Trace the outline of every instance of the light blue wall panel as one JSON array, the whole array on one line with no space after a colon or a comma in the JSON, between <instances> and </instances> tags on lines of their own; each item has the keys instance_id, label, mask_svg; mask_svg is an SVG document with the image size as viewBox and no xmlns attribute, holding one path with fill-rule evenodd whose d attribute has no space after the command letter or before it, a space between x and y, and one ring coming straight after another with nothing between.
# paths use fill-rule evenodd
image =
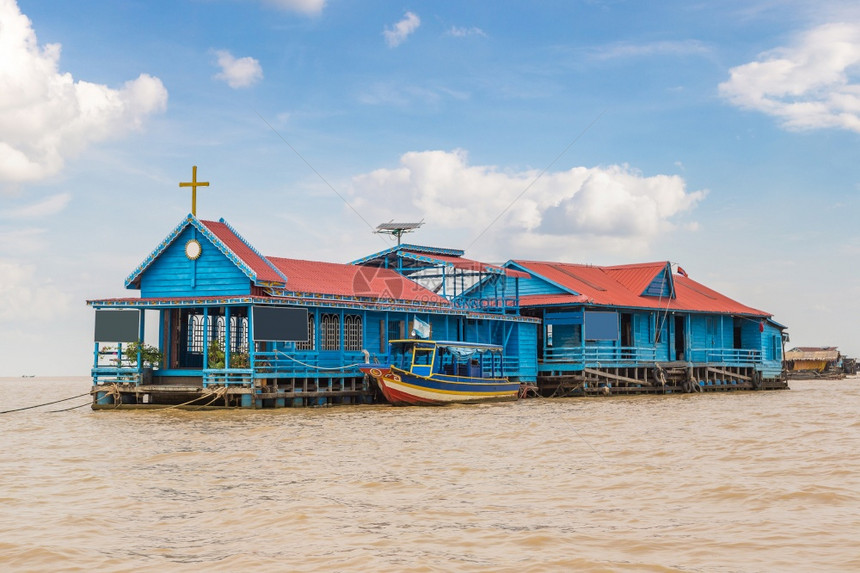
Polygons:
<instances>
[{"instance_id":1,"label":"light blue wall panel","mask_svg":"<svg viewBox=\"0 0 860 573\"><path fill-rule=\"evenodd\" d=\"M646 296L661 297L667 297L671 295L671 283L664 269L664 271L658 274L642 294Z\"/></svg>"},{"instance_id":2,"label":"light blue wall panel","mask_svg":"<svg viewBox=\"0 0 860 573\"><path fill-rule=\"evenodd\" d=\"M539 278L531 278L527 279L519 278L519 295L522 296L544 294L567 294L567 291L560 288ZM513 289L509 289L509 292L513 293Z\"/></svg>"},{"instance_id":3,"label":"light blue wall panel","mask_svg":"<svg viewBox=\"0 0 860 573\"><path fill-rule=\"evenodd\" d=\"M249 294L251 289L251 281L239 268L219 251L215 246L192 227L188 227L141 275L141 297L223 296ZM185 243L194 237L202 244L202 254L195 262L185 257Z\"/></svg>"}]
</instances>

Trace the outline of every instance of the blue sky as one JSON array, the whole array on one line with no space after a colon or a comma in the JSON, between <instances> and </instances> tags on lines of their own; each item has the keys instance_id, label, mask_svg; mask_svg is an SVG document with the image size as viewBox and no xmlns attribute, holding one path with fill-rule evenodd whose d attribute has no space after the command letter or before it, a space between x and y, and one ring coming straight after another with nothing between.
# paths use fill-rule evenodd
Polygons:
<instances>
[{"instance_id":1,"label":"blue sky","mask_svg":"<svg viewBox=\"0 0 860 573\"><path fill-rule=\"evenodd\" d=\"M667 260L682 265L690 276L744 303L767 311L790 329L791 345L835 345L857 357L860 349L853 327L860 310L858 215L860 211L860 7L856 2L751 0L699 3L681 1L411 2L312 0L84 1L0 0L0 375L86 375L91 361L93 315L84 300L125 295L123 279L191 209L189 193L177 184L190 178L192 164L209 187L198 193L198 217L224 218L266 255L347 262L390 245L369 229L382 221L424 219L426 224L409 241L465 249L471 258L500 262L515 258L606 264Z\"/></svg>"}]
</instances>

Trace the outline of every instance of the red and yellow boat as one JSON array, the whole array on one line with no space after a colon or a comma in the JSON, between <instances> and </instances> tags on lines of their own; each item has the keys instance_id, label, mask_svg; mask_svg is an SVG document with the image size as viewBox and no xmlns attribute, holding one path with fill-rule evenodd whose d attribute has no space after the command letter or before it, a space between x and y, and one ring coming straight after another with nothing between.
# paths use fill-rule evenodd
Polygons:
<instances>
[{"instance_id":1,"label":"red and yellow boat","mask_svg":"<svg viewBox=\"0 0 860 573\"><path fill-rule=\"evenodd\" d=\"M504 376L502 347L496 345L453 341L411 340L390 341L390 365L363 365L360 369L372 377L387 401L395 405L437 405L507 401L517 401L520 388L519 382L511 382Z\"/></svg>"}]
</instances>

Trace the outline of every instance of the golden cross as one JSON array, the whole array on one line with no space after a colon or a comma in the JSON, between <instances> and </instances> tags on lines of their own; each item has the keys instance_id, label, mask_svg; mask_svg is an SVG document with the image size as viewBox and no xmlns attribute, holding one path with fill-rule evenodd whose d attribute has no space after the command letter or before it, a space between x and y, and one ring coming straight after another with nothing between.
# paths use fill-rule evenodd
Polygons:
<instances>
[{"instance_id":1,"label":"golden cross","mask_svg":"<svg viewBox=\"0 0 860 573\"><path fill-rule=\"evenodd\" d=\"M198 186L204 187L209 186L209 182L199 182L196 180L197 172L197 166L193 166L192 171L192 182L180 182L179 185L181 187L192 187L192 215L196 217L196 191Z\"/></svg>"}]
</instances>

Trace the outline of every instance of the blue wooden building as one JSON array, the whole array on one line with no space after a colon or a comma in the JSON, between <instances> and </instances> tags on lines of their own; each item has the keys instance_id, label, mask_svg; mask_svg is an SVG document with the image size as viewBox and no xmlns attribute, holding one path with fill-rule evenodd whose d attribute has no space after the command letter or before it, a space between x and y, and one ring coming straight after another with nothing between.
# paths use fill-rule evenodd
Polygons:
<instances>
[{"instance_id":1,"label":"blue wooden building","mask_svg":"<svg viewBox=\"0 0 860 573\"><path fill-rule=\"evenodd\" d=\"M487 302L468 305L457 305L457 295L486 275L505 276L513 285L525 273L462 258L462 251L415 246L399 246L350 265L263 255L225 221L202 221L192 214L184 218L125 280L126 287L140 296L87 301L97 312L97 328L126 314L137 318L132 334L96 336L92 374L96 390L95 406L166 404L257 407L365 402L374 400L373 390L356 366L368 362L386 362L389 340L407 338L419 324L434 338L498 344L506 348L505 375L524 384L537 381L537 336L539 320ZM258 309L296 308L303 333L293 341L262 340L255 336L255 319ZM142 349L129 357L128 344L143 340L147 319L157 321L159 361L149 369Z\"/></svg>"},{"instance_id":2,"label":"blue wooden building","mask_svg":"<svg viewBox=\"0 0 860 573\"><path fill-rule=\"evenodd\" d=\"M410 244L399 244L347 264L263 255L226 222L196 218L196 187L209 184L197 182L195 167L192 182L179 185L192 187L192 213L185 217L128 276L124 284L135 296L87 301L96 311L93 376L95 408L159 405L270 407L370 402L378 397L357 366L388 361L389 341L413 336L500 345L504 350L504 375L543 395L691 392L742 389L787 389L783 353L784 329L769 313L743 305L695 281L666 261L610 267L515 259L500 266L468 259L461 250ZM157 330L157 346L140 345L152 329Z\"/></svg>"},{"instance_id":3,"label":"blue wooden building","mask_svg":"<svg viewBox=\"0 0 860 573\"><path fill-rule=\"evenodd\" d=\"M734 389L773 389L788 388L783 367L784 329L769 313L743 305L689 278L681 268L675 274L669 261L615 266L598 266L552 262L513 260L504 267L528 275L517 280L517 303L521 314L542 320L538 338L538 384L543 395L594 393L689 392ZM502 288L496 280L476 285L470 294L483 299Z\"/></svg>"}]
</instances>

